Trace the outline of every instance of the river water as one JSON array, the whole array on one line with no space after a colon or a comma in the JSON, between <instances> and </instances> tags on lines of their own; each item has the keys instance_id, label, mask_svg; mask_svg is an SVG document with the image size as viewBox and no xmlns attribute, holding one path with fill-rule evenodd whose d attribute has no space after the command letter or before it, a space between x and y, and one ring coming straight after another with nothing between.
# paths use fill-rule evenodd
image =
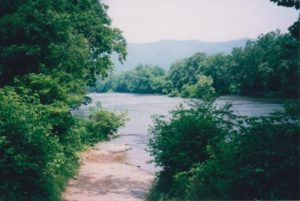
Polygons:
<instances>
[{"instance_id":1,"label":"river water","mask_svg":"<svg viewBox=\"0 0 300 201\"><path fill-rule=\"evenodd\" d=\"M89 107L97 106L100 101L102 107L117 112L122 112L127 111L129 119L126 123L125 127L119 129L119 133L120 137L112 140L119 144L124 144L129 145L132 149L127 154L126 163L137 166L146 171L154 173L159 169L152 164L147 163L151 160L151 158L146 150L147 138L147 131L152 122L152 115L167 115L169 111L176 108L181 103L189 100L177 97L173 98L161 95L143 95L123 93L92 93L88 96L92 98L92 103L86 106L82 106L79 111L75 112L78 115L86 116L89 111ZM232 96L225 96L217 99L216 104L221 105L227 103L231 103L236 114L248 116L257 116L266 115L277 110L282 110L283 107L280 101L268 99L262 99Z\"/></svg>"}]
</instances>

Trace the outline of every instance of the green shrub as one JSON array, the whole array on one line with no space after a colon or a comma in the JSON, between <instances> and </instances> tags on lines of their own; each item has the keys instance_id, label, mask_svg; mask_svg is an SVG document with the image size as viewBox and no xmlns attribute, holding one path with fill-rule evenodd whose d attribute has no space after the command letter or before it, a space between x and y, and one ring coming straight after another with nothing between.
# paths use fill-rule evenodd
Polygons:
<instances>
[{"instance_id":1,"label":"green shrub","mask_svg":"<svg viewBox=\"0 0 300 201\"><path fill-rule=\"evenodd\" d=\"M299 109L295 105L287 107L287 112L276 113L266 117L259 117L245 118L232 116L231 112L227 109L215 109L212 104L203 103L186 110L181 109L172 112L170 121L156 119L154 126L151 131L150 152L154 157L154 162L163 168L158 176L158 180L150 195L148 200L168 200L172 199L191 200L240 200L299 199L299 156L300 152L299 143L300 128Z\"/></svg>"},{"instance_id":2,"label":"green shrub","mask_svg":"<svg viewBox=\"0 0 300 201\"><path fill-rule=\"evenodd\" d=\"M197 83L193 85L186 85L188 84L183 85L182 89L181 94L182 97L199 98L204 98L211 97L214 93L215 95L215 90L212 85L213 85L213 79L209 76L200 75L199 74Z\"/></svg>"},{"instance_id":3,"label":"green shrub","mask_svg":"<svg viewBox=\"0 0 300 201\"><path fill-rule=\"evenodd\" d=\"M58 73L53 73L53 75L48 75L31 73L22 77L18 77L15 79L14 86L16 90L19 95L32 96L30 95L34 94L39 97L41 104L48 105L52 104L56 102L63 102L66 106L73 107L78 107L84 103L84 96L85 92L82 86L84 84L82 80L75 80L71 75L61 72Z\"/></svg>"},{"instance_id":4,"label":"green shrub","mask_svg":"<svg viewBox=\"0 0 300 201\"><path fill-rule=\"evenodd\" d=\"M178 91L176 90L171 91L168 95L170 97L176 97L180 95Z\"/></svg>"},{"instance_id":5,"label":"green shrub","mask_svg":"<svg viewBox=\"0 0 300 201\"><path fill-rule=\"evenodd\" d=\"M38 104L28 104L23 98L18 95L11 89L5 89L0 91L0 171L1 178L0 195L0 200L59 200L59 194L63 189L64 185L69 177L74 174L77 162L77 158L73 150L66 143L65 147L62 143L62 138L53 132L54 126L48 117L50 115L45 106Z\"/></svg>"},{"instance_id":6,"label":"green shrub","mask_svg":"<svg viewBox=\"0 0 300 201\"><path fill-rule=\"evenodd\" d=\"M60 200L60 194L63 190L68 179L75 174L78 167L78 161L77 152L81 150L86 145L91 145L105 139L115 134L118 128L124 124L124 115L118 115L102 109L101 110L92 112L88 119L75 119L71 114L69 106L62 102L57 101L51 104L47 105L40 104L40 99L38 94L29 97L25 91L22 96L18 95L13 88L8 88L0 89L0 177L2 183L0 187L0 200L21 201L55 201Z\"/></svg>"},{"instance_id":7,"label":"green shrub","mask_svg":"<svg viewBox=\"0 0 300 201\"><path fill-rule=\"evenodd\" d=\"M217 149L218 142L223 138L227 131L232 126L223 123L222 119L226 119L229 120L235 116L230 113L228 105L218 109L212 105L212 102L194 102L189 105L189 109L184 109L182 106L170 113L171 117L169 121L161 117L157 117L154 121L154 126L149 130L150 134L149 147L150 154L154 157L154 162L163 169L159 174L159 180L157 186L157 188L165 193L176 194L176 189L172 187L175 175L188 170L196 163L203 162L209 158L209 153L210 149ZM153 200L159 199L156 196Z\"/></svg>"},{"instance_id":8,"label":"green shrub","mask_svg":"<svg viewBox=\"0 0 300 201\"><path fill-rule=\"evenodd\" d=\"M241 129L238 135L232 136L232 142L228 145L224 147L224 153L220 157L222 165L218 167L227 169L223 173L226 179L225 183L228 199L273 199L287 200L300 198L299 191L299 155L300 151L299 144L299 132L300 126L299 122L293 122L286 120L289 116L284 116L276 118L250 118L245 121L246 127Z\"/></svg>"},{"instance_id":9,"label":"green shrub","mask_svg":"<svg viewBox=\"0 0 300 201\"><path fill-rule=\"evenodd\" d=\"M241 200L268 199L281 199L279 200L299 199L298 191L299 187L299 164L298 160L299 156L299 124L293 122L289 122L280 118L266 118L252 118L246 120L247 127L240 129L239 133L231 137L231 142L223 142L221 152L214 152L212 157L203 163L199 163L189 171L178 174L176 178L178 186L185 186L184 190L187 196L192 200L207 199L236 199Z\"/></svg>"},{"instance_id":10,"label":"green shrub","mask_svg":"<svg viewBox=\"0 0 300 201\"><path fill-rule=\"evenodd\" d=\"M102 109L98 110L92 111L88 118L89 119L81 119L79 125L85 129L85 130L81 136L81 140L83 144L87 144L90 145L100 141L106 140L110 137L114 137L119 127L123 126L125 122L125 118L126 114L121 114L119 115L109 111Z\"/></svg>"}]
</instances>

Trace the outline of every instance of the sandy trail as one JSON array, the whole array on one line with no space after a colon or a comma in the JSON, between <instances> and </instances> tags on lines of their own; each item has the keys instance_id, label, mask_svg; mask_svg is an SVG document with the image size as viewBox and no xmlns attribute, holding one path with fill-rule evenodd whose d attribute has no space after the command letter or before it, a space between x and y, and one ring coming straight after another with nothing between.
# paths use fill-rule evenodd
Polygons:
<instances>
[{"instance_id":1,"label":"sandy trail","mask_svg":"<svg viewBox=\"0 0 300 201\"><path fill-rule=\"evenodd\" d=\"M139 201L144 200L151 186L154 179L154 174L149 173L135 166L126 163L126 157L127 151L131 149L129 146L123 144L119 144L115 142L107 142L98 144L90 150L81 155L81 165L77 176L69 180L66 191L62 195L64 201Z\"/></svg>"}]
</instances>

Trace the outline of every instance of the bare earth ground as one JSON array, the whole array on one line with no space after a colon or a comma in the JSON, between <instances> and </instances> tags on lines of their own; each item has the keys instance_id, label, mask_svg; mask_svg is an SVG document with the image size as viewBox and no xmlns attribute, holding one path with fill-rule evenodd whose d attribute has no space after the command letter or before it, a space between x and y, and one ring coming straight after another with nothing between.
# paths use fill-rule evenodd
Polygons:
<instances>
[{"instance_id":1,"label":"bare earth ground","mask_svg":"<svg viewBox=\"0 0 300 201\"><path fill-rule=\"evenodd\" d=\"M144 171L137 167L126 163L126 152L131 149L129 146L115 143L116 142L107 142L103 143L100 143L90 150L81 155L81 165L77 176L71 179L68 184L66 190L63 194L63 200L66 201L139 201L144 200L151 186L154 179L154 175L145 171Z\"/></svg>"}]
</instances>

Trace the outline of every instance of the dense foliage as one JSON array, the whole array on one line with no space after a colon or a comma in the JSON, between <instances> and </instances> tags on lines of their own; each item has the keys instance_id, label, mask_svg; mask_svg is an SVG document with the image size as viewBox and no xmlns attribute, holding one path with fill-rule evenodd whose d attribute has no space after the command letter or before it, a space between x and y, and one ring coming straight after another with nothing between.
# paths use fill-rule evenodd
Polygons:
<instances>
[{"instance_id":1,"label":"dense foliage","mask_svg":"<svg viewBox=\"0 0 300 201\"><path fill-rule=\"evenodd\" d=\"M78 129L84 129L80 131L81 133L81 138L80 138L83 144L92 145L100 141L109 139L109 137L115 137L118 128L124 125L126 118L125 119L126 115L125 113L120 114L116 114L102 109L96 108L97 109L93 111L92 110L90 115L88 116L88 120L84 119L80 119L78 125Z\"/></svg>"},{"instance_id":2,"label":"dense foliage","mask_svg":"<svg viewBox=\"0 0 300 201\"><path fill-rule=\"evenodd\" d=\"M260 36L256 41L248 41L244 47L240 48L234 48L229 55L222 54L208 55L202 53L198 53L186 59L177 62L173 64L168 72L164 75L162 70L152 67L140 67L97 83L96 90L100 92L112 91L121 92L148 93L159 93L168 94L172 96L180 95L184 97L201 98L216 93L219 95L230 94L234 94L261 97L298 97L300 93L299 90L299 79L300 75L299 66L299 42L289 34L281 34L277 31Z\"/></svg>"},{"instance_id":3,"label":"dense foliage","mask_svg":"<svg viewBox=\"0 0 300 201\"><path fill-rule=\"evenodd\" d=\"M60 200L60 194L63 190L68 178L74 174L78 165L78 158L76 152L80 150L85 146L107 138L109 134L114 134L119 126L123 124L123 117L101 110L92 114L88 119L78 119L71 115L71 110L89 102L89 98L85 97L85 86L93 84L97 75L105 76L111 68L110 54L114 51L118 53L122 62L126 54L126 43L119 30L111 27L111 21L106 13L107 7L97 0L70 1L66 0L26 0L18 1L0 0L0 7L0 137L0 176L1 180L0 193L0 200L21 201L53 201Z\"/></svg>"},{"instance_id":4,"label":"dense foliage","mask_svg":"<svg viewBox=\"0 0 300 201\"><path fill-rule=\"evenodd\" d=\"M107 7L95 0L70 1L64 0L32 0L16 1L2 0L0 4L0 24L1 28L0 33L0 42L1 46L0 53L0 81L2 86L8 83L11 83L16 75L23 75L30 72L50 74L57 71L63 71L72 74L73 78L81 79L85 77L91 84L96 74L105 74L111 67L111 63L109 55L114 51L119 52L121 61L126 54L125 49L125 41L121 36L119 30L110 27L111 21L106 13Z\"/></svg>"},{"instance_id":5,"label":"dense foliage","mask_svg":"<svg viewBox=\"0 0 300 201\"><path fill-rule=\"evenodd\" d=\"M162 68L155 66L146 66L140 65L130 71L125 72L120 74L114 75L104 80L98 80L94 89L95 91L100 92L119 92L140 93L168 93L171 88L170 82L166 81L165 76L166 78L165 72Z\"/></svg>"},{"instance_id":6,"label":"dense foliage","mask_svg":"<svg viewBox=\"0 0 300 201\"><path fill-rule=\"evenodd\" d=\"M298 42L288 34L281 34L278 32L272 32L261 36L255 41L248 41L244 48L234 48L230 55L226 55L220 54L209 56L202 54L197 54L183 61L175 63L171 68L169 74L169 78L172 82L175 89L180 92L185 91L183 85L193 85L197 83L197 78L202 75L209 76L213 79L212 85L218 94L235 94L252 96L287 97L295 97L299 96L299 59L298 57L299 53Z\"/></svg>"},{"instance_id":7,"label":"dense foliage","mask_svg":"<svg viewBox=\"0 0 300 201\"><path fill-rule=\"evenodd\" d=\"M282 200L299 199L299 156L300 152L299 145L299 131L300 127L299 108L293 106L285 112L278 113L265 117L257 117L247 118L235 116L230 109L230 105L217 109L212 102L203 102L190 105L189 109L179 108L171 113L171 118L165 119L161 117L156 118L150 132L150 140L149 145L151 154L154 158L154 162L162 168L158 175L158 181L147 200L213 200L263 200L278 199Z\"/></svg>"},{"instance_id":8,"label":"dense foliage","mask_svg":"<svg viewBox=\"0 0 300 201\"><path fill-rule=\"evenodd\" d=\"M89 119L76 119L72 117L69 107L62 102L56 102L50 105L41 104L38 96L26 95L20 95L12 88L7 88L0 90L0 153L1 157L0 162L0 175L2 184L0 187L0 200L58 200L68 178L76 172L78 159L76 152L82 150L85 145L89 145L108 138L108 135L115 133L117 129L123 124L123 118L107 111L102 110L96 111L90 115Z\"/></svg>"}]
</instances>

